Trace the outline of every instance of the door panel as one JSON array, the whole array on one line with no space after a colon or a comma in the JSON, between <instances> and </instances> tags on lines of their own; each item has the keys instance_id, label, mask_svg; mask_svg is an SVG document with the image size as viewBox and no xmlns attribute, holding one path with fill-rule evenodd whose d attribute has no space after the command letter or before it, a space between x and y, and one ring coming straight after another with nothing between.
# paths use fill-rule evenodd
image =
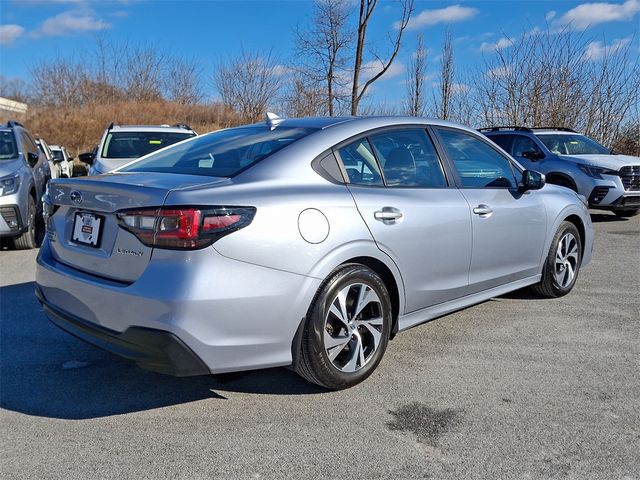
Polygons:
<instances>
[{"instance_id":1,"label":"door panel","mask_svg":"<svg viewBox=\"0 0 640 480\"><path fill-rule=\"evenodd\" d=\"M406 294L406 313L462 296L466 293L471 255L471 221L467 202L458 189L406 189L376 188L348 185L359 210L379 248L393 259L401 271Z\"/></svg>"},{"instance_id":2,"label":"door panel","mask_svg":"<svg viewBox=\"0 0 640 480\"><path fill-rule=\"evenodd\" d=\"M477 292L536 274L541 260L546 233L546 212L538 192L532 191L523 194L507 189L461 189L462 193L467 200L472 211L473 251L469 279L469 294ZM483 213L487 207L491 213Z\"/></svg>"}]
</instances>

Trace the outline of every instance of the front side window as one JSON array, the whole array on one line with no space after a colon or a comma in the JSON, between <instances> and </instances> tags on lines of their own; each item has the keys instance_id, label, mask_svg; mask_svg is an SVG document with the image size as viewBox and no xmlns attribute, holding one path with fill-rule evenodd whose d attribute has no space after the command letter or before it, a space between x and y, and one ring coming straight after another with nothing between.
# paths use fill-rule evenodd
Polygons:
<instances>
[{"instance_id":1,"label":"front side window","mask_svg":"<svg viewBox=\"0 0 640 480\"><path fill-rule=\"evenodd\" d=\"M488 144L472 135L459 131L448 129L438 129L441 139L449 157L452 161L464 188L513 188L517 185L510 162Z\"/></svg>"},{"instance_id":2,"label":"front side window","mask_svg":"<svg viewBox=\"0 0 640 480\"><path fill-rule=\"evenodd\" d=\"M5 160L17 158L18 154L18 150L16 144L12 131L8 130L0 131L0 160Z\"/></svg>"},{"instance_id":3,"label":"front side window","mask_svg":"<svg viewBox=\"0 0 640 480\"><path fill-rule=\"evenodd\" d=\"M537 134L538 137L552 153L564 155L606 154L607 156L611 152L600 144L589 138L579 134L545 134Z\"/></svg>"},{"instance_id":4,"label":"front side window","mask_svg":"<svg viewBox=\"0 0 640 480\"><path fill-rule=\"evenodd\" d=\"M446 180L437 154L434 145L423 129L408 129L406 130L395 130L370 136L370 140L382 169L385 181L387 186L397 187L441 188L446 186Z\"/></svg>"},{"instance_id":5,"label":"front side window","mask_svg":"<svg viewBox=\"0 0 640 480\"><path fill-rule=\"evenodd\" d=\"M102 151L102 158L116 158L131 159L138 158L147 154L191 137L196 136L190 132L109 132L106 137Z\"/></svg>"},{"instance_id":6,"label":"front side window","mask_svg":"<svg viewBox=\"0 0 640 480\"><path fill-rule=\"evenodd\" d=\"M178 144L165 150L154 153L120 170L126 172L155 172L224 177L232 177L297 140L314 132L317 129L293 127L279 127L272 130L261 127L242 127L223 130L198 137L190 141Z\"/></svg>"},{"instance_id":7,"label":"front side window","mask_svg":"<svg viewBox=\"0 0 640 480\"><path fill-rule=\"evenodd\" d=\"M513 138L513 142L511 148L509 152L512 156L523 157L525 152L532 152L538 155L542 155L542 151L531 138L521 135L515 135Z\"/></svg>"},{"instance_id":8,"label":"front side window","mask_svg":"<svg viewBox=\"0 0 640 480\"><path fill-rule=\"evenodd\" d=\"M366 138L362 138L338 150L339 156L348 178L349 183L358 185L379 186L384 185L380 171L372 148L369 142Z\"/></svg>"}]
</instances>

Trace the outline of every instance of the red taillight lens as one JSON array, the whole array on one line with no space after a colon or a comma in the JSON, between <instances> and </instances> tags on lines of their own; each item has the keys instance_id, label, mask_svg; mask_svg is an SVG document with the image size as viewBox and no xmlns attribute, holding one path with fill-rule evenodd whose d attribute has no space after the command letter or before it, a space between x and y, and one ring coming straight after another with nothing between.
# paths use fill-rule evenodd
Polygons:
<instances>
[{"instance_id":1,"label":"red taillight lens","mask_svg":"<svg viewBox=\"0 0 640 480\"><path fill-rule=\"evenodd\" d=\"M143 243L148 246L173 249L193 249L206 247L226 235L250 224L256 211L255 207L215 207L211 208L187 207L180 207L122 211L117 214L120 226L133 234Z\"/></svg>"}]
</instances>

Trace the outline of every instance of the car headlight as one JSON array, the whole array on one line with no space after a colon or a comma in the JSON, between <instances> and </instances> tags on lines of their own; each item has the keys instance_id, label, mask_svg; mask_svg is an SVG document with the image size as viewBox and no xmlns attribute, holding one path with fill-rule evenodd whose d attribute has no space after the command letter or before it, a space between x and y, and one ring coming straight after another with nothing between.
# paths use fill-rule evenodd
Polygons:
<instances>
[{"instance_id":1,"label":"car headlight","mask_svg":"<svg viewBox=\"0 0 640 480\"><path fill-rule=\"evenodd\" d=\"M13 194L17 192L19 188L20 180L20 175L13 175L0 178L0 196L3 196Z\"/></svg>"},{"instance_id":2,"label":"car headlight","mask_svg":"<svg viewBox=\"0 0 640 480\"><path fill-rule=\"evenodd\" d=\"M617 171L605 168L588 165L581 164L577 166L585 173L591 177L600 179L602 175L617 175L618 173Z\"/></svg>"}]
</instances>

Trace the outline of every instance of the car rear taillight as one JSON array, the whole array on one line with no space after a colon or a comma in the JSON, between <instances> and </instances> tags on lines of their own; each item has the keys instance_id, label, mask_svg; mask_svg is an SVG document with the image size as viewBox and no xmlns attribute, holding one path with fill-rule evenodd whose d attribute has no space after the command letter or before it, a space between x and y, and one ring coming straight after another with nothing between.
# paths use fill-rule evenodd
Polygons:
<instances>
[{"instance_id":1,"label":"car rear taillight","mask_svg":"<svg viewBox=\"0 0 640 480\"><path fill-rule=\"evenodd\" d=\"M133 234L145 245L154 247L172 249L194 249L206 247L223 237L250 224L256 212L255 207L233 207L222 206L218 207L163 207L152 209L118 211L117 216L120 226Z\"/></svg>"}]
</instances>

